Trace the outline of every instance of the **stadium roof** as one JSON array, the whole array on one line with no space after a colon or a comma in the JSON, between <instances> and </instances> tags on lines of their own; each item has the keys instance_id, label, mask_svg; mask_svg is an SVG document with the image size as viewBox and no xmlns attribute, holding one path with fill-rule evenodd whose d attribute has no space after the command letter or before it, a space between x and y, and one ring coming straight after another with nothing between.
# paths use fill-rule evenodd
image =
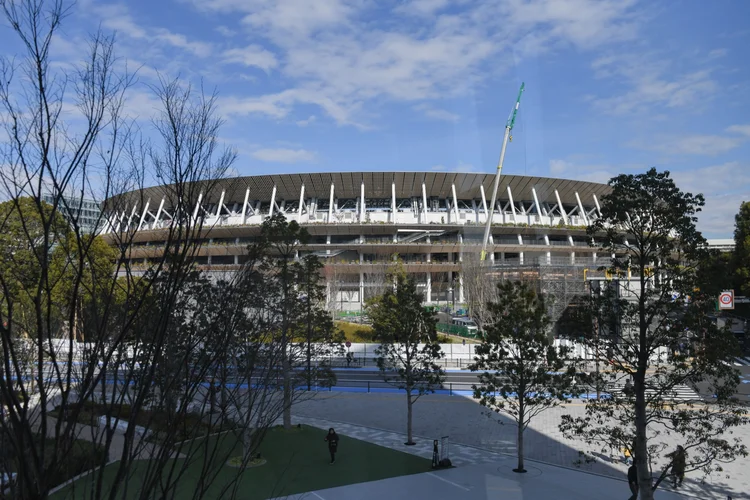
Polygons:
<instances>
[{"instance_id":1,"label":"stadium roof","mask_svg":"<svg viewBox=\"0 0 750 500\"><path fill-rule=\"evenodd\" d=\"M397 198L422 197L422 182L428 197L452 198L452 186L455 185L457 199L481 199L480 185L484 187L486 199L491 196L495 174L472 173L424 172L327 172L321 173L281 174L262 175L228 178L213 183L213 192L203 194L205 200L217 199L225 191L226 200L242 200L249 187L252 199L269 199L275 184L277 199L296 199L300 197L301 185L305 185L305 197L328 198L332 183L336 199L360 197L361 183L365 184L365 197L370 198L389 198L392 194L392 184L395 184ZM556 189L563 204L576 204L576 192L581 199L590 200L592 194L599 197L608 193L611 189L605 184L583 181L519 175L502 175L498 193L499 198L506 199L508 185L515 200L533 200L532 187L540 200L554 200ZM168 186L156 186L124 194L128 197L133 196L157 199L174 192Z\"/></svg>"}]
</instances>

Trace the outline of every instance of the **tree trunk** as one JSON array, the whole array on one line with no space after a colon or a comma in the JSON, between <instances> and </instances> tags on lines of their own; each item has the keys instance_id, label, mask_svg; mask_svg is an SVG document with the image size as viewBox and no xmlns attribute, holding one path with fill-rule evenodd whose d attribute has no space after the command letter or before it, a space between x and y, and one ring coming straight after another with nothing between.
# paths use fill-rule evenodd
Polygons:
<instances>
[{"instance_id":1,"label":"tree trunk","mask_svg":"<svg viewBox=\"0 0 750 500\"><path fill-rule=\"evenodd\" d=\"M635 455L634 459L637 467L640 500L653 500L652 480L647 447L647 413L645 393L645 382L649 353L647 347L648 324L646 318L646 310L645 295L641 293L639 299L639 335L638 366L634 377L635 405ZM640 281L643 285L645 276L644 271L647 262L641 260L639 273Z\"/></svg>"},{"instance_id":2,"label":"tree trunk","mask_svg":"<svg viewBox=\"0 0 750 500\"><path fill-rule=\"evenodd\" d=\"M253 436L251 427L248 422L245 428L243 434L243 458L249 460L249 456L253 450Z\"/></svg>"},{"instance_id":3,"label":"tree trunk","mask_svg":"<svg viewBox=\"0 0 750 500\"><path fill-rule=\"evenodd\" d=\"M407 387L407 443L404 444L410 445L414 444L412 433L412 423L413 407L413 403L411 393L411 387Z\"/></svg>"},{"instance_id":4,"label":"tree trunk","mask_svg":"<svg viewBox=\"0 0 750 500\"><path fill-rule=\"evenodd\" d=\"M643 389L643 383L640 382L641 390L636 389L635 420L636 433L635 446L635 455L634 459L636 464L638 474L639 496L639 500L653 500L652 480L648 460L646 432L646 410L645 397ZM636 387L640 383L636 381Z\"/></svg>"},{"instance_id":5,"label":"tree trunk","mask_svg":"<svg viewBox=\"0 0 750 500\"><path fill-rule=\"evenodd\" d=\"M524 465L524 432L523 425L519 423L517 429L517 467L514 472L522 473L526 472Z\"/></svg>"},{"instance_id":6,"label":"tree trunk","mask_svg":"<svg viewBox=\"0 0 750 500\"><path fill-rule=\"evenodd\" d=\"M282 366L283 366L283 396L284 400L283 423L284 428L288 430L292 428L291 417L292 395L291 376L289 363L285 356Z\"/></svg>"}]
</instances>

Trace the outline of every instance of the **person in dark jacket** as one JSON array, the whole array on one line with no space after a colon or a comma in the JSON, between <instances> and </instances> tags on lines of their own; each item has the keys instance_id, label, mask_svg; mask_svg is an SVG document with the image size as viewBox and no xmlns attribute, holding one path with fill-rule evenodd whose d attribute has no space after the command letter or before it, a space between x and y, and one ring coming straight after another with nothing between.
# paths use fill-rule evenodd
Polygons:
<instances>
[{"instance_id":1,"label":"person in dark jacket","mask_svg":"<svg viewBox=\"0 0 750 500\"><path fill-rule=\"evenodd\" d=\"M683 447L678 445L676 451L667 454L667 457L672 458L672 469L673 487L676 488L682 485L685 473L687 453Z\"/></svg>"},{"instance_id":2,"label":"person in dark jacket","mask_svg":"<svg viewBox=\"0 0 750 500\"><path fill-rule=\"evenodd\" d=\"M638 496L638 477L637 468L634 462L629 468L627 473L629 486L631 491L632 495L628 500L636 500Z\"/></svg>"},{"instance_id":3,"label":"person in dark jacket","mask_svg":"<svg viewBox=\"0 0 750 500\"><path fill-rule=\"evenodd\" d=\"M339 440L338 436L333 428L329 428L328 435L323 439L328 442L328 446L331 458L331 465L335 463L335 453L336 455Z\"/></svg>"}]
</instances>

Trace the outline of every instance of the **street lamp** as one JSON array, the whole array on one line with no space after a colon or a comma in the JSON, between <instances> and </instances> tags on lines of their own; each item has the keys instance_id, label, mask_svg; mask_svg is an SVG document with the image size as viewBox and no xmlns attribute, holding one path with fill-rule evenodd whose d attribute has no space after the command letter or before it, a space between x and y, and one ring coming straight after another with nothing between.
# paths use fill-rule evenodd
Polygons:
<instances>
[{"instance_id":1,"label":"street lamp","mask_svg":"<svg viewBox=\"0 0 750 500\"><path fill-rule=\"evenodd\" d=\"M596 377L596 395L598 401L600 398L600 354L599 337L600 329L599 312L598 303L596 309L597 312L595 317L592 317L595 340L595 355ZM590 301L593 306L594 301L593 299L595 291L597 296L600 294L600 282L593 280L589 280Z\"/></svg>"},{"instance_id":2,"label":"street lamp","mask_svg":"<svg viewBox=\"0 0 750 500\"><path fill-rule=\"evenodd\" d=\"M454 277L451 282L451 288L450 286L449 290L451 293L452 308L452 312L455 312L455 277Z\"/></svg>"}]
</instances>

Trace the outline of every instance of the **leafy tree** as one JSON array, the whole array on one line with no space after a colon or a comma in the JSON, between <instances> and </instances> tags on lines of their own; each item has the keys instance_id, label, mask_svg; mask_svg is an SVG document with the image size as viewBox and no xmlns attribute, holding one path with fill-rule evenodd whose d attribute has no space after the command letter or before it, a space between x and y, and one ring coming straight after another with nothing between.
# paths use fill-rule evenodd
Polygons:
<instances>
[{"instance_id":1,"label":"leafy tree","mask_svg":"<svg viewBox=\"0 0 750 500\"><path fill-rule=\"evenodd\" d=\"M537 294L532 284L525 282L506 281L498 284L497 302L488 303L488 309L495 321L486 326L484 340L475 349L475 363L471 367L471 371L478 371L479 385L474 385L474 398L478 399L480 404L498 413L505 413L515 420L517 427L517 467L514 472L524 472L524 432L534 417L547 410L568 401L575 389L576 364L569 347L555 347L549 334L550 326L543 298Z\"/></svg>"},{"instance_id":2,"label":"leafy tree","mask_svg":"<svg viewBox=\"0 0 750 500\"><path fill-rule=\"evenodd\" d=\"M295 329L296 338L302 341L299 347L299 356L294 356L296 365L299 361L304 367L304 378L309 392L312 388L313 382L318 381L325 385L332 384L335 376L330 366L326 365L323 360L333 355L341 355L343 335L335 329L332 316L325 308L326 294L326 288L321 279L321 272L324 266L316 255L307 255L296 263L296 270L298 286L302 308L298 312L299 317ZM313 364L317 358L317 363Z\"/></svg>"},{"instance_id":3,"label":"leafy tree","mask_svg":"<svg viewBox=\"0 0 750 500\"><path fill-rule=\"evenodd\" d=\"M735 242L734 261L736 268L736 272L739 282L739 291L745 295L750 296L750 201L746 201L741 204L739 212L735 217L735 225L734 238Z\"/></svg>"},{"instance_id":4,"label":"leafy tree","mask_svg":"<svg viewBox=\"0 0 750 500\"><path fill-rule=\"evenodd\" d=\"M311 388L311 381L317 379L322 385L331 384L336 380L333 371L323 363L312 366L313 359L326 356L341 349L329 316L323 309L325 301L325 292L320 283L322 266L316 256L308 256L299 260L299 248L310 239L308 232L295 221L287 221L283 213L278 213L264 221L259 239L250 249L250 253L259 257L258 271L263 274L265 291L264 305L269 311L268 322L272 324L275 334L274 340L280 351L279 366L283 380L283 396L284 404L283 423L286 428L291 428L291 409L293 401L300 397L295 394L295 387L302 383ZM298 370L299 366L304 366L305 370Z\"/></svg>"},{"instance_id":5,"label":"leafy tree","mask_svg":"<svg viewBox=\"0 0 750 500\"><path fill-rule=\"evenodd\" d=\"M415 281L403 272L389 273L393 286L380 295L369 299L366 305L366 311L373 324L374 337L380 344L376 350L378 366L386 381L406 391L407 413L407 445L413 445L412 422L413 404L424 394L432 392L444 382L444 370L436 363L444 356L437 338L436 321L433 315L422 306L422 298L416 287Z\"/></svg>"},{"instance_id":6,"label":"leafy tree","mask_svg":"<svg viewBox=\"0 0 750 500\"><path fill-rule=\"evenodd\" d=\"M736 354L737 342L728 331L719 329L707 318L714 306L715 296L706 293L698 271L706 256L706 242L695 226L698 213L704 203L702 195L681 192L667 173L651 169L643 174L618 176L610 180L611 193L602 198L600 217L591 224L587 233L600 242L602 253L615 255L607 269L614 278L608 292L590 297L588 317L599 316L611 340L607 346L611 361L610 381L633 380L632 391L607 398L586 401L586 417L563 416L561 428L565 435L599 443L614 449L626 448L632 451L638 472L640 499L651 500L660 479L652 486L652 468L659 465L659 453L667 447L666 440L678 441L689 453L687 470L701 469L706 473L720 469L720 463L748 454L741 441L724 436L734 427L748 422L746 409L732 397L740 379L730 360ZM715 398L675 401L678 385L706 382ZM582 326L583 342L592 348L597 339L589 327ZM671 469L669 460L663 467L661 478Z\"/></svg>"}]
</instances>

